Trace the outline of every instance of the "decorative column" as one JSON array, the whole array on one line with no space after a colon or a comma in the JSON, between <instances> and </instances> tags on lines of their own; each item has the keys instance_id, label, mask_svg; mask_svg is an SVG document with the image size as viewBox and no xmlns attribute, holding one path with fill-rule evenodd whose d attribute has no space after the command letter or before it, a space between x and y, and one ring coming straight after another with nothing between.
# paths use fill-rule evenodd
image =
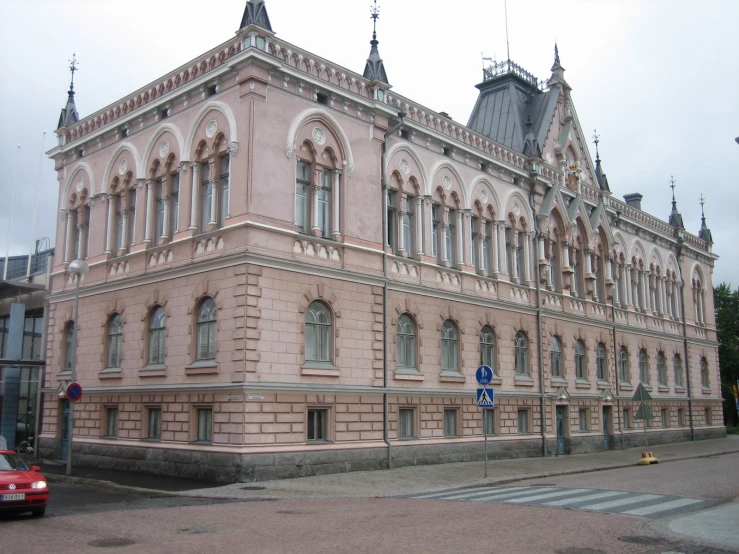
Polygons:
<instances>
[{"instance_id":1,"label":"decorative column","mask_svg":"<svg viewBox=\"0 0 739 554\"><path fill-rule=\"evenodd\" d=\"M125 190L120 196L122 224L122 230L121 228L122 237L118 239L118 240L122 246L118 249L118 256L122 256L126 254L128 239L127 241L128 233L128 196Z\"/></svg>"},{"instance_id":2,"label":"decorative column","mask_svg":"<svg viewBox=\"0 0 739 554\"><path fill-rule=\"evenodd\" d=\"M77 227L78 231L77 234L78 242L77 246L78 256L80 259L84 259L88 256L85 248L86 242L88 223L83 219L85 210L83 206L77 209Z\"/></svg>"},{"instance_id":3,"label":"decorative column","mask_svg":"<svg viewBox=\"0 0 739 554\"><path fill-rule=\"evenodd\" d=\"M519 246L519 231L514 229L513 234L511 246L511 256L512 274L511 276L517 283L519 279L520 271L518 260L519 258L518 254Z\"/></svg>"},{"instance_id":4,"label":"decorative column","mask_svg":"<svg viewBox=\"0 0 739 554\"><path fill-rule=\"evenodd\" d=\"M399 255L405 257L408 253L408 249L405 243L404 223L407 215L407 194L400 192L400 204L398 214L398 225L395 227L398 234L397 240Z\"/></svg>"},{"instance_id":5,"label":"decorative column","mask_svg":"<svg viewBox=\"0 0 739 554\"><path fill-rule=\"evenodd\" d=\"M489 262L484 253L484 241L487 240L488 244L488 258L489 258L491 241L485 234L486 230L486 221L482 217L478 221L479 228L478 229L478 259L480 268L484 275L489 275Z\"/></svg>"},{"instance_id":6,"label":"decorative column","mask_svg":"<svg viewBox=\"0 0 739 554\"><path fill-rule=\"evenodd\" d=\"M648 279L649 279L647 270L640 272L640 282L642 293L643 305L643 311L645 312L650 309L650 300Z\"/></svg>"},{"instance_id":7,"label":"decorative column","mask_svg":"<svg viewBox=\"0 0 739 554\"><path fill-rule=\"evenodd\" d=\"M143 242L147 244L151 243L151 222L153 213L154 201L154 194L153 187L154 183L151 179L146 181L147 187L147 195L145 225L144 241Z\"/></svg>"},{"instance_id":8,"label":"decorative column","mask_svg":"<svg viewBox=\"0 0 739 554\"><path fill-rule=\"evenodd\" d=\"M433 235L432 200L432 196L424 196L422 205L423 205L424 216L423 221L424 233L423 231L424 244L423 251L426 255L431 256L433 255Z\"/></svg>"},{"instance_id":9,"label":"decorative column","mask_svg":"<svg viewBox=\"0 0 739 554\"><path fill-rule=\"evenodd\" d=\"M660 283L662 303L662 308L661 312L663 316L668 315L670 310L668 301L667 296L667 279L664 275L660 279Z\"/></svg>"},{"instance_id":10,"label":"decorative column","mask_svg":"<svg viewBox=\"0 0 739 554\"><path fill-rule=\"evenodd\" d=\"M340 178L342 171L336 168L333 172L333 184L332 193L333 197L332 202L332 214L333 218L332 233L333 238L338 241L341 237L340 222Z\"/></svg>"},{"instance_id":11,"label":"decorative column","mask_svg":"<svg viewBox=\"0 0 739 554\"><path fill-rule=\"evenodd\" d=\"M699 318L700 324L705 324L705 320L704 315L705 314L704 307L704 292L701 287L698 291Z\"/></svg>"},{"instance_id":12,"label":"decorative column","mask_svg":"<svg viewBox=\"0 0 739 554\"><path fill-rule=\"evenodd\" d=\"M115 203L115 196L111 194L107 194L108 208L108 219L107 224L106 247L105 254L112 254L113 250L113 231L115 223Z\"/></svg>"},{"instance_id":13,"label":"decorative column","mask_svg":"<svg viewBox=\"0 0 739 554\"><path fill-rule=\"evenodd\" d=\"M423 240L423 220L424 218L422 198L418 196L414 198L415 206L415 233L416 255L417 257L424 254L424 250L425 246Z\"/></svg>"},{"instance_id":14,"label":"decorative column","mask_svg":"<svg viewBox=\"0 0 739 554\"><path fill-rule=\"evenodd\" d=\"M570 245L565 242L561 244L562 248L562 264L563 268L571 268L570 257Z\"/></svg>"},{"instance_id":15,"label":"decorative column","mask_svg":"<svg viewBox=\"0 0 739 554\"><path fill-rule=\"evenodd\" d=\"M450 231L449 223L449 209L445 206L443 209L443 218L441 226L441 246L442 262L447 264L448 267L449 261L449 253L447 249L447 235Z\"/></svg>"},{"instance_id":16,"label":"decorative column","mask_svg":"<svg viewBox=\"0 0 739 554\"><path fill-rule=\"evenodd\" d=\"M500 221L495 224L495 230L497 250L496 263L496 273L507 274L505 259L506 254L505 235L506 229L504 221Z\"/></svg>"},{"instance_id":17,"label":"decorative column","mask_svg":"<svg viewBox=\"0 0 739 554\"><path fill-rule=\"evenodd\" d=\"M169 240L170 219L170 198L171 200L170 191L170 176L165 174L162 178L162 190L163 212L163 230L160 242L161 245Z\"/></svg>"},{"instance_id":18,"label":"decorative column","mask_svg":"<svg viewBox=\"0 0 739 554\"><path fill-rule=\"evenodd\" d=\"M384 246L385 250L389 249L390 243L390 223L388 215L389 199L389 190L385 185L383 188L383 208L386 215L385 230L385 236L386 238Z\"/></svg>"},{"instance_id":19,"label":"decorative column","mask_svg":"<svg viewBox=\"0 0 739 554\"><path fill-rule=\"evenodd\" d=\"M530 285L532 281L531 274L531 269L530 248L529 244L533 237L533 234L529 233L524 233L525 240L524 241L523 255L524 257L524 267L525 271L524 278L526 282Z\"/></svg>"},{"instance_id":20,"label":"decorative column","mask_svg":"<svg viewBox=\"0 0 739 554\"><path fill-rule=\"evenodd\" d=\"M620 307L622 302L621 295L622 275L622 269L620 265L615 265L615 275L617 275L615 282L614 303ZM613 273L614 267L613 263L611 259L611 270Z\"/></svg>"},{"instance_id":21,"label":"decorative column","mask_svg":"<svg viewBox=\"0 0 739 554\"><path fill-rule=\"evenodd\" d=\"M456 210L456 220L457 218L456 227L457 231L456 235L457 245L457 256L456 265L460 268L468 262L467 255L467 248L465 248L464 233L465 226L463 222L463 217L464 215L463 210Z\"/></svg>"},{"instance_id":22,"label":"decorative column","mask_svg":"<svg viewBox=\"0 0 739 554\"><path fill-rule=\"evenodd\" d=\"M624 276L623 288L624 288L625 299L626 306L635 306L633 296L633 292L634 290L632 282L632 267L628 265L624 264L623 268Z\"/></svg>"},{"instance_id":23,"label":"decorative column","mask_svg":"<svg viewBox=\"0 0 739 554\"><path fill-rule=\"evenodd\" d=\"M197 230L198 201L199 197L198 191L199 183L198 184L200 163L194 161L191 165L192 170L191 191L190 223L189 230Z\"/></svg>"},{"instance_id":24,"label":"decorative column","mask_svg":"<svg viewBox=\"0 0 739 554\"><path fill-rule=\"evenodd\" d=\"M73 218L74 211L70 209L71 210L67 210L66 217L67 221L66 222L65 250L64 251L64 264L72 261L74 237L74 216Z\"/></svg>"}]
</instances>

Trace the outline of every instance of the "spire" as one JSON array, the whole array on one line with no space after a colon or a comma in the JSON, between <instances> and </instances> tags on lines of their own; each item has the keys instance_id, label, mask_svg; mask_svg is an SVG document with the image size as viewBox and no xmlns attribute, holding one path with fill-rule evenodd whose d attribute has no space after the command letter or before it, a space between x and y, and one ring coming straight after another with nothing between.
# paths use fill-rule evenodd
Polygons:
<instances>
[{"instance_id":1,"label":"spire","mask_svg":"<svg viewBox=\"0 0 739 554\"><path fill-rule=\"evenodd\" d=\"M597 180L601 190L610 192L610 190L607 179L606 175L603 171L601 165L601 161L599 157L599 152L598 147L600 140L597 134L597 130L594 130L593 141L595 145L596 149L596 163L595 172Z\"/></svg>"},{"instance_id":2,"label":"spire","mask_svg":"<svg viewBox=\"0 0 739 554\"><path fill-rule=\"evenodd\" d=\"M248 0L246 4L240 27L242 29L250 25L255 25L265 29L273 33L267 12L264 0Z\"/></svg>"},{"instance_id":3,"label":"spire","mask_svg":"<svg viewBox=\"0 0 739 554\"><path fill-rule=\"evenodd\" d=\"M62 109L57 129L68 127L79 121L79 117L76 108L74 98L74 73L78 71L77 66L76 55L73 53L73 58L70 62L71 81L66 106Z\"/></svg>"},{"instance_id":4,"label":"spire","mask_svg":"<svg viewBox=\"0 0 739 554\"><path fill-rule=\"evenodd\" d=\"M379 8L377 5L377 0L374 0L374 5L371 9L371 18L373 21L373 37L371 41L371 50L367 60L363 76L368 79L375 81L380 81L389 84L382 59L381 60L377 46L378 42L376 38L376 24L379 17Z\"/></svg>"},{"instance_id":5,"label":"spire","mask_svg":"<svg viewBox=\"0 0 739 554\"><path fill-rule=\"evenodd\" d=\"M676 206L676 202L674 193L675 185L675 181L673 176L671 174L670 187L672 190L672 208L671 213L669 219L669 224L674 227L684 229L683 219Z\"/></svg>"},{"instance_id":6,"label":"spire","mask_svg":"<svg viewBox=\"0 0 739 554\"><path fill-rule=\"evenodd\" d=\"M699 232L699 237L705 241L711 243L713 243L711 231L707 228L705 219L704 208L705 200L701 193L700 202L702 215L701 219L702 221L701 228Z\"/></svg>"},{"instance_id":7,"label":"spire","mask_svg":"<svg viewBox=\"0 0 739 554\"><path fill-rule=\"evenodd\" d=\"M554 53L554 63L551 69L552 75L549 80L547 84L549 85L558 84L566 84L564 76L564 68L561 66L557 42L555 40Z\"/></svg>"},{"instance_id":8,"label":"spire","mask_svg":"<svg viewBox=\"0 0 739 554\"><path fill-rule=\"evenodd\" d=\"M533 125L531 117L531 105L533 93L528 93L526 101L526 110L527 114L525 126L526 130L524 140L524 146L523 151L524 155L531 157L536 157L541 158L541 149L537 139L536 138L533 131Z\"/></svg>"}]
</instances>

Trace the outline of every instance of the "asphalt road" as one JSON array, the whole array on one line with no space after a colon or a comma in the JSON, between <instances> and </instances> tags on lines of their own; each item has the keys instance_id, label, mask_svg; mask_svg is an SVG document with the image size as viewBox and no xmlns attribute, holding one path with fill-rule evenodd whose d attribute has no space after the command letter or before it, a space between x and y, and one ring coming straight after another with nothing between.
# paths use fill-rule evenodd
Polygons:
<instances>
[{"instance_id":1,"label":"asphalt road","mask_svg":"<svg viewBox=\"0 0 739 554\"><path fill-rule=\"evenodd\" d=\"M46 518L16 517L0 522L0 550L9 552L38 551L51 544L56 552L101 552L171 553L228 551L256 553L323 552L379 553L390 552L446 553L451 552L587 554L655 554L659 553L710 554L739 551L739 545L716 548L704 540L696 542L670 532L670 518L659 519L539 506L394 498L303 499L247 502L139 495L101 490L91 486L56 483ZM703 498L729 507L728 501L739 496L739 484L735 478L739 454L659 465L599 472L524 482L527 486L533 484L642 492Z\"/></svg>"}]
</instances>

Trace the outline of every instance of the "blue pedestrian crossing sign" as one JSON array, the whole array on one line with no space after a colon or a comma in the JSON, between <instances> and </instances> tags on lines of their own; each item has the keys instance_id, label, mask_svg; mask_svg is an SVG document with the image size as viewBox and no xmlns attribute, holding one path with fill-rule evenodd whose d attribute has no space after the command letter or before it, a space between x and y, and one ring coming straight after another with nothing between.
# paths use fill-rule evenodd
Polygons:
<instances>
[{"instance_id":1,"label":"blue pedestrian crossing sign","mask_svg":"<svg viewBox=\"0 0 739 554\"><path fill-rule=\"evenodd\" d=\"M488 385L492 381L493 377L493 372L491 368L486 365L481 365L477 370L476 374L476 378L479 384L484 385Z\"/></svg>"},{"instance_id":2,"label":"blue pedestrian crossing sign","mask_svg":"<svg viewBox=\"0 0 739 554\"><path fill-rule=\"evenodd\" d=\"M477 388L477 401L478 407L483 408L494 408L494 390L486 388Z\"/></svg>"}]
</instances>

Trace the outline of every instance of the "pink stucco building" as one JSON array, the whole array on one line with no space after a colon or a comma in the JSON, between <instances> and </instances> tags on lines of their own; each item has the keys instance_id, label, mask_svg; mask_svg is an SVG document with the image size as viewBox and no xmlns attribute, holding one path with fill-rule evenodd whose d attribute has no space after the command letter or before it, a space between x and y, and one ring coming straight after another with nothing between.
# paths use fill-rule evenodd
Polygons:
<instances>
[{"instance_id":1,"label":"pink stucco building","mask_svg":"<svg viewBox=\"0 0 739 554\"><path fill-rule=\"evenodd\" d=\"M466 126L391 90L374 38L363 75L335 65L275 36L262 0L249 0L237 35L187 64L85 118L77 117L72 90L57 131L59 143L51 152L59 179L59 214L50 303L41 453L50 457L64 455L64 386L69 380L75 277L65 270L72 260L83 257L91 268L81 282L76 373L86 393L75 409L74 449L76 462L227 480L246 480L481 458L485 427L492 457L583 452L638 444L644 436L632 397L640 382L651 394L650 443L724 435L711 278L715 256L706 223L697 237L685 231L675 202L668 223L641 211L638 194L621 201L612 196L599 159L591 160L558 54L546 83L509 61L486 68L478 101ZM495 409L477 408L475 371L482 363L494 369Z\"/></svg>"}]
</instances>

